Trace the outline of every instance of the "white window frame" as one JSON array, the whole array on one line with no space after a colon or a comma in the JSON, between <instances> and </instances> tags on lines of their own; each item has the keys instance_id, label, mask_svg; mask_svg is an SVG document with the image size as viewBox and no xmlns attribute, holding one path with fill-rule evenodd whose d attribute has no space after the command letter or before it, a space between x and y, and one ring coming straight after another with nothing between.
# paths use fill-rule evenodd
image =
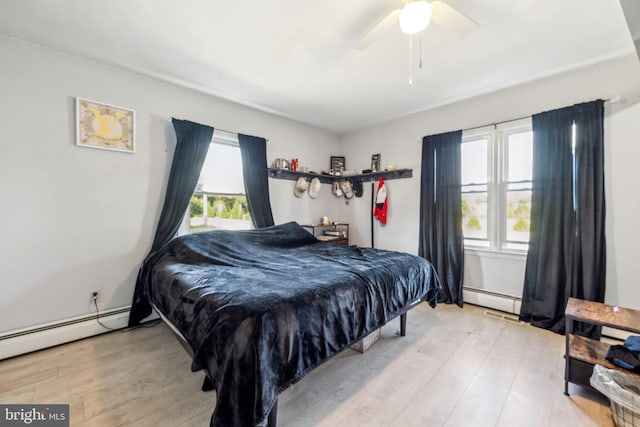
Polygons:
<instances>
[{"instance_id":1,"label":"white window frame","mask_svg":"<svg viewBox=\"0 0 640 427\"><path fill-rule=\"evenodd\" d=\"M487 217L490 218L494 209L495 202L493 201L495 192L495 184L493 175L491 172L494 168L494 141L495 135L493 127L485 127L469 130L463 132L462 144L484 139L487 139L487 169L488 173L487 180ZM471 247L481 249L492 249L492 243L494 239L495 232L494 228L493 221L487 220L487 239L489 246L478 243L474 244L474 239L464 239L465 247ZM470 183L466 185L475 184L481 184L479 183ZM476 242L481 241L485 240L476 240Z\"/></svg>"},{"instance_id":2,"label":"white window frame","mask_svg":"<svg viewBox=\"0 0 640 427\"><path fill-rule=\"evenodd\" d=\"M498 222L500 229L496 241L499 242L497 249L501 251L508 251L526 253L528 250L528 244L507 241L507 212L506 208L507 196L507 191L509 186L508 175L508 161L509 157L508 146L509 148L508 140L510 135L521 133L532 132L532 126L531 119L529 118L503 124L497 126L499 150L500 157L498 160L499 169L498 174L498 190L497 194L500 199L497 207L498 211ZM523 183L528 181L520 181Z\"/></svg>"},{"instance_id":3,"label":"white window frame","mask_svg":"<svg viewBox=\"0 0 640 427\"><path fill-rule=\"evenodd\" d=\"M230 146L240 149L238 136L237 134L221 130L215 129L210 143L211 145L216 144ZM177 233L177 236L187 235L192 233L190 225L190 205L188 205L186 211L184 215ZM247 196L243 192L242 195Z\"/></svg>"},{"instance_id":4,"label":"white window frame","mask_svg":"<svg viewBox=\"0 0 640 427\"><path fill-rule=\"evenodd\" d=\"M526 254L528 248L519 248L512 243L506 242L507 231L506 227L507 219L506 201L508 185L507 179L508 175L508 139L510 135L520 133L532 131L531 117L501 124L463 131L462 144L481 139L487 139L487 168L488 172L487 183L488 198L487 205L487 229L488 244L474 244L473 239L465 239L465 248L474 250L511 253Z\"/></svg>"}]
</instances>

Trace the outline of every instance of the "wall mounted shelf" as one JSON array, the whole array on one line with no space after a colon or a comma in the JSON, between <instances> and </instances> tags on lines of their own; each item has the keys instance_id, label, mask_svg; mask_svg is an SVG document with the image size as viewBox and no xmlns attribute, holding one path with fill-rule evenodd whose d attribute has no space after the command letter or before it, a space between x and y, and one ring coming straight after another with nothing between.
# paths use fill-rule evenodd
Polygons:
<instances>
[{"instance_id":1,"label":"wall mounted shelf","mask_svg":"<svg viewBox=\"0 0 640 427\"><path fill-rule=\"evenodd\" d=\"M319 179L321 183L330 184L347 179L352 182L359 181L363 183L371 182L371 203L373 204L374 200L374 182L382 178L388 180L410 178L412 177L412 169L398 169L391 171L385 171L343 176L328 175L322 174L288 170L284 169L268 168L269 177L277 179L293 180L294 181L302 177L308 180L315 178ZM374 227L373 217L371 214L371 247L374 247Z\"/></svg>"},{"instance_id":2,"label":"wall mounted shelf","mask_svg":"<svg viewBox=\"0 0 640 427\"><path fill-rule=\"evenodd\" d=\"M308 179L318 178L321 183L331 184L336 181L341 181L347 179L353 182L355 181L368 182L375 181L382 177L387 180L410 178L412 177L412 169L398 169L391 171L385 171L345 176L339 176L313 173L296 171L292 171L284 169L268 168L268 173L270 177L278 179L295 180L301 177Z\"/></svg>"}]
</instances>

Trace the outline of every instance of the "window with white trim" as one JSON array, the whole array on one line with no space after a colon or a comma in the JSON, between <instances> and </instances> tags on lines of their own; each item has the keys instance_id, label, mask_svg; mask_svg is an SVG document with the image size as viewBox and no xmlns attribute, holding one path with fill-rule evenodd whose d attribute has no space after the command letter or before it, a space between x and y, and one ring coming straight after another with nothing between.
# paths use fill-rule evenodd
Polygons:
<instances>
[{"instance_id":1,"label":"window with white trim","mask_svg":"<svg viewBox=\"0 0 640 427\"><path fill-rule=\"evenodd\" d=\"M493 127L464 131L461 150L461 166L463 230L465 247L483 248L500 251L524 251L528 249L531 201L533 136L530 118Z\"/></svg>"},{"instance_id":2,"label":"window with white trim","mask_svg":"<svg viewBox=\"0 0 640 427\"><path fill-rule=\"evenodd\" d=\"M190 200L190 204L178 234L185 234L220 229L248 229L253 228L248 208L244 187L241 153L236 134L215 130L196 188Z\"/></svg>"}]
</instances>

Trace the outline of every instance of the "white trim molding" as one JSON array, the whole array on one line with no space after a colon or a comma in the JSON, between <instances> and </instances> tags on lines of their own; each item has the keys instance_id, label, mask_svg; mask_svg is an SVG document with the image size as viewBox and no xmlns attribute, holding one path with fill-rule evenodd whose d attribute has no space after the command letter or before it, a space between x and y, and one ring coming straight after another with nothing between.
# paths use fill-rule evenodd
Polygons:
<instances>
[{"instance_id":1,"label":"white trim molding","mask_svg":"<svg viewBox=\"0 0 640 427\"><path fill-rule=\"evenodd\" d=\"M96 314L88 314L82 316L78 316L64 320L8 332L0 333L0 360L81 339L111 331L97 323ZM100 322L111 329L120 329L127 326L131 306L125 306L100 312Z\"/></svg>"}]
</instances>

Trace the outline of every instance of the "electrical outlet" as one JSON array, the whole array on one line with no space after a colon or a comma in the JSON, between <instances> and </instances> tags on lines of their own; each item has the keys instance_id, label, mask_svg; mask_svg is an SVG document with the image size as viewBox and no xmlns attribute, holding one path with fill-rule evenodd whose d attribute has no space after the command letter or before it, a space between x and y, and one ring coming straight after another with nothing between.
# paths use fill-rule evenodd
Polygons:
<instances>
[{"instance_id":1,"label":"electrical outlet","mask_svg":"<svg viewBox=\"0 0 640 427\"><path fill-rule=\"evenodd\" d=\"M99 291L93 291L91 297L91 303L97 303L98 301L99 295Z\"/></svg>"}]
</instances>

